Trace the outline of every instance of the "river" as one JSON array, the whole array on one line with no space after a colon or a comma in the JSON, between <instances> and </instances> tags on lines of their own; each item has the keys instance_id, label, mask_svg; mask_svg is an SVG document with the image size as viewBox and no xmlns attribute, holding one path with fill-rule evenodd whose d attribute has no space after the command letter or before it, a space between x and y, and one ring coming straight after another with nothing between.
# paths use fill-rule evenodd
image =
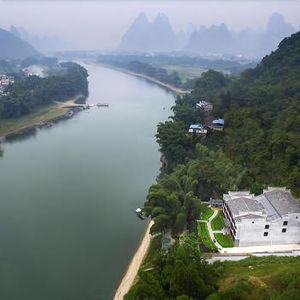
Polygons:
<instances>
[{"instance_id":1,"label":"river","mask_svg":"<svg viewBox=\"0 0 300 300\"><path fill-rule=\"evenodd\" d=\"M42 128L35 135L5 143L3 155L0 160L0 299L19 300L70 300L111 299L116 288L138 244L145 226L134 214L135 208L143 205L149 186L154 183L160 167L160 156L155 138L156 127L159 122L166 120L171 113L170 108L174 103L174 95L155 85L138 78L99 66L100 65L85 65L89 73L89 92L88 103L109 102L109 108L94 108L77 114L72 119L60 122L51 128Z\"/></svg>"}]
</instances>

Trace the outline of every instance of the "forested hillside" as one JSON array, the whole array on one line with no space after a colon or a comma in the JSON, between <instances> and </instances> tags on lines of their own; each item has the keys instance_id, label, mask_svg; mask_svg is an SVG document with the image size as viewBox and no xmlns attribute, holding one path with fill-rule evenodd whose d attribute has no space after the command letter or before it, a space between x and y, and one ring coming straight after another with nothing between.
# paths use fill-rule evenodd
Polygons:
<instances>
[{"instance_id":1,"label":"forested hillside","mask_svg":"<svg viewBox=\"0 0 300 300\"><path fill-rule=\"evenodd\" d=\"M163 233L170 232L174 238L180 240L167 252L162 252L158 246L155 256L145 270L140 270L140 278L128 295L129 299L254 299L256 294L264 295L262 299L283 299L287 293L290 299L297 299L296 287L300 284L298 271L289 291L284 291L282 282L289 282L289 276L282 273L280 281L276 273L267 280L274 283L277 279L278 284L262 285L251 280L251 275L241 278L231 286L222 287L223 291L217 291L220 287L219 275L223 276L223 283L228 275L223 264L207 266L199 257L195 258L191 242L197 238L193 235L189 235L189 242L182 241L180 234L186 229L197 234L195 222L202 208L201 200L207 200L211 197L220 199L227 190L249 189L255 193L260 193L263 188L269 186L288 186L296 197L300 196L300 69L300 31L280 43L279 49L264 58L256 68L244 71L239 78L226 76L214 71L205 72L196 82L193 92L189 95L177 97L173 119L158 125L157 139L163 155L164 167L157 183L151 187L144 207L147 214L154 220L153 233ZM219 132L210 130L206 136L186 135L189 125L196 122L204 124L210 119L196 109L196 102L204 99L214 104L213 117L225 117L225 131ZM211 280L211 274L217 274L215 280ZM252 298L247 296L253 290Z\"/></svg>"},{"instance_id":2,"label":"forested hillside","mask_svg":"<svg viewBox=\"0 0 300 300\"><path fill-rule=\"evenodd\" d=\"M212 99L216 104L216 114L225 116L226 128L225 135L214 142L223 146L223 150L230 159L236 163L240 164L246 173L243 179L241 188L250 188L256 193L265 185L284 186L290 187L296 196L300 196L300 138L299 134L300 124L300 31L280 43L278 50L266 57L262 61L256 68L245 71L239 80L231 82L226 89L219 93Z\"/></svg>"}]
</instances>

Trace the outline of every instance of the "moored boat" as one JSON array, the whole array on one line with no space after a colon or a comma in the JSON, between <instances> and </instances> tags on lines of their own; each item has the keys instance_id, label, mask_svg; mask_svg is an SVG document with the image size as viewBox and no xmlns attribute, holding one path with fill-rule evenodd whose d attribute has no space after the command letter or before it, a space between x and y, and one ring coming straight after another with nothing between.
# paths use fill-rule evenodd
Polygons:
<instances>
[{"instance_id":1,"label":"moored boat","mask_svg":"<svg viewBox=\"0 0 300 300\"><path fill-rule=\"evenodd\" d=\"M145 214L142 210L141 208L137 208L135 211L138 218L142 219L140 220L145 220L146 219L146 215Z\"/></svg>"},{"instance_id":2,"label":"moored boat","mask_svg":"<svg viewBox=\"0 0 300 300\"><path fill-rule=\"evenodd\" d=\"M110 105L107 103L97 103L97 107L107 107Z\"/></svg>"}]
</instances>

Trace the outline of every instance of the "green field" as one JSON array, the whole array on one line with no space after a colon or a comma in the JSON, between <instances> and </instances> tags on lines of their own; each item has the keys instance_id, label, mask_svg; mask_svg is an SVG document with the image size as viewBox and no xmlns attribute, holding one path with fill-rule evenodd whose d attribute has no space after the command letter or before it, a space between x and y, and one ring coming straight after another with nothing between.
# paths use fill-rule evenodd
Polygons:
<instances>
[{"instance_id":1,"label":"green field","mask_svg":"<svg viewBox=\"0 0 300 300\"><path fill-rule=\"evenodd\" d=\"M53 106L47 106L43 107L28 115L19 118L1 119L0 120L0 136L8 134L13 132L19 129L27 127L40 122L45 122L59 116L67 111L67 109L59 108L56 106L51 105Z\"/></svg>"},{"instance_id":2,"label":"green field","mask_svg":"<svg viewBox=\"0 0 300 300\"><path fill-rule=\"evenodd\" d=\"M224 220L223 219L223 215L222 211L218 211L218 213L216 217L212 220L211 224L212 230L222 230L225 226Z\"/></svg>"},{"instance_id":3,"label":"green field","mask_svg":"<svg viewBox=\"0 0 300 300\"><path fill-rule=\"evenodd\" d=\"M179 76L183 83L187 81L187 79L193 79L201 77L202 73L203 73L207 71L209 69L198 66L184 65L174 65L162 64L164 65L159 65L159 67L166 69L168 73L171 73L175 71L178 72ZM224 73L229 74L230 72L222 70L219 70L219 71Z\"/></svg>"},{"instance_id":4,"label":"green field","mask_svg":"<svg viewBox=\"0 0 300 300\"><path fill-rule=\"evenodd\" d=\"M200 220L204 220L206 221L212 216L214 211L210 208L204 205L201 208L200 216Z\"/></svg>"},{"instance_id":5,"label":"green field","mask_svg":"<svg viewBox=\"0 0 300 300\"><path fill-rule=\"evenodd\" d=\"M175 71L178 72L180 79L184 82L188 79L193 79L197 78L201 76L204 71L205 73L208 69L203 68L199 67L188 66L182 65L161 65L159 66L167 70L168 73L171 73Z\"/></svg>"},{"instance_id":6,"label":"green field","mask_svg":"<svg viewBox=\"0 0 300 300\"><path fill-rule=\"evenodd\" d=\"M199 237L206 248L207 248L213 251L216 250L217 250L217 248L211 239L209 235L209 234L206 222L199 222L198 225L198 229Z\"/></svg>"},{"instance_id":7,"label":"green field","mask_svg":"<svg viewBox=\"0 0 300 300\"><path fill-rule=\"evenodd\" d=\"M234 247L234 243L231 235L228 234L224 235L221 233L214 233L214 236L217 241L218 241L221 246L225 248Z\"/></svg>"},{"instance_id":8,"label":"green field","mask_svg":"<svg viewBox=\"0 0 300 300\"><path fill-rule=\"evenodd\" d=\"M220 271L220 278L218 284L218 293L209 296L206 300L237 299L249 300L260 299L295 300L300 300L300 257L277 257L268 256L264 257L254 257L235 262L230 261L219 263Z\"/></svg>"}]
</instances>

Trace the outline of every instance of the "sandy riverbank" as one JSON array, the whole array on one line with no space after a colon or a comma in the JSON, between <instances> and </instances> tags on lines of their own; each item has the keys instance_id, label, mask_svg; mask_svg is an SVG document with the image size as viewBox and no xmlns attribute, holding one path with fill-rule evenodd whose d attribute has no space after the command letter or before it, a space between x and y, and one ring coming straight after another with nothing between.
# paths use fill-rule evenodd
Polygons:
<instances>
[{"instance_id":1,"label":"sandy riverbank","mask_svg":"<svg viewBox=\"0 0 300 300\"><path fill-rule=\"evenodd\" d=\"M129 290L134 283L139 269L148 250L150 243L151 240L150 229L153 224L153 221L150 221L145 231L144 236L141 242L130 263L125 274L122 279L116 292L113 299L116 300L122 300Z\"/></svg>"}]
</instances>

